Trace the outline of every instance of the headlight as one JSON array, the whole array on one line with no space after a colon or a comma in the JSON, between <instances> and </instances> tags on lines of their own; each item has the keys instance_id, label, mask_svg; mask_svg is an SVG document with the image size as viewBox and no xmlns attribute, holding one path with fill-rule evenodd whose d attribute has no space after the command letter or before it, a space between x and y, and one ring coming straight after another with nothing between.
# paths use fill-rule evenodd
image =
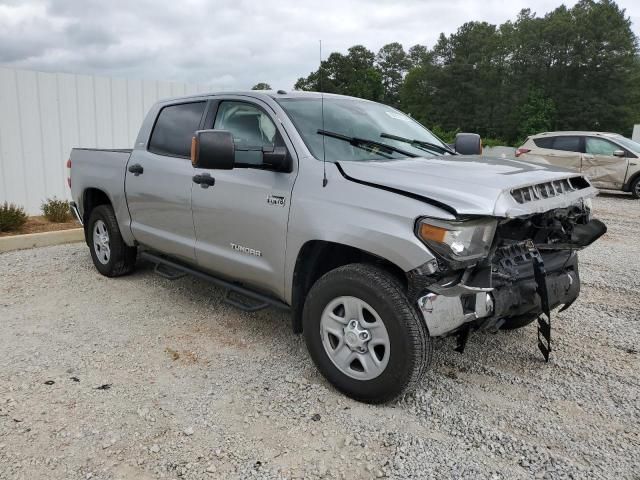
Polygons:
<instances>
[{"instance_id":1,"label":"headlight","mask_svg":"<svg viewBox=\"0 0 640 480\"><path fill-rule=\"evenodd\" d=\"M488 256L497 225L497 221L493 219L485 219L462 221L450 221L428 218L418 220L416 234L426 245L445 258L452 261L465 263Z\"/></svg>"}]
</instances>

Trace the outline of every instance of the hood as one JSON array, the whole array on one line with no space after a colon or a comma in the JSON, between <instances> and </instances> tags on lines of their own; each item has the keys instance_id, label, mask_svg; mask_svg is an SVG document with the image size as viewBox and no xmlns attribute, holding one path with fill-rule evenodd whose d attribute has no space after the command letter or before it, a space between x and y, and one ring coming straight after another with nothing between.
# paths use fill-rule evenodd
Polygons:
<instances>
[{"instance_id":1,"label":"hood","mask_svg":"<svg viewBox=\"0 0 640 480\"><path fill-rule=\"evenodd\" d=\"M425 158L419 157L410 159L359 162L351 161L337 162L344 176L350 180L423 198L434 205L449 207L444 209L459 215L489 215L503 217L512 217L542 212L575 204L585 198L595 196L598 192L582 176L570 170L513 159L478 156L441 156ZM556 180L579 178L580 187L563 189ZM527 195L514 197L511 191L524 188Z\"/></svg>"}]
</instances>

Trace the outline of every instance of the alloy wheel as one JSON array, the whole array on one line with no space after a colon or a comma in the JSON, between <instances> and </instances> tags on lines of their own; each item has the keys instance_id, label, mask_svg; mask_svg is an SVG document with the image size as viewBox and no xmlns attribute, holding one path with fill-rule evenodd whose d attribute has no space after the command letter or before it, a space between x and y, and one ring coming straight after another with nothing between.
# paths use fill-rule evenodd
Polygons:
<instances>
[{"instance_id":1,"label":"alloy wheel","mask_svg":"<svg viewBox=\"0 0 640 480\"><path fill-rule=\"evenodd\" d=\"M106 225L102 220L97 220L94 225L93 230L93 245L96 256L101 263L106 265L109 262L111 253L109 235Z\"/></svg>"},{"instance_id":2,"label":"alloy wheel","mask_svg":"<svg viewBox=\"0 0 640 480\"><path fill-rule=\"evenodd\" d=\"M343 296L334 299L326 306L322 314L320 324L320 332L324 348L329 358L340 371L352 378L360 380L371 380L382 374L388 364L390 353L390 339L384 323L378 313L366 302L356 297L348 296Z\"/></svg>"}]
</instances>

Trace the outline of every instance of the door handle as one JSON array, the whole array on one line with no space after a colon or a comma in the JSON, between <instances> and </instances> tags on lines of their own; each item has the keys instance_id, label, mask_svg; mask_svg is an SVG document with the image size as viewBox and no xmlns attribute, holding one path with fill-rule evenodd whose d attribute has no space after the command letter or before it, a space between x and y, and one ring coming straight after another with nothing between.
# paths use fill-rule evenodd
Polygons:
<instances>
[{"instance_id":1,"label":"door handle","mask_svg":"<svg viewBox=\"0 0 640 480\"><path fill-rule=\"evenodd\" d=\"M200 185L201 187L206 189L210 186L214 186L215 184L215 178L211 177L210 174L198 174L193 176L193 182Z\"/></svg>"},{"instance_id":2,"label":"door handle","mask_svg":"<svg viewBox=\"0 0 640 480\"><path fill-rule=\"evenodd\" d=\"M138 176L144 172L144 171L143 167L139 164L136 163L128 167L128 171L134 174L134 176Z\"/></svg>"}]
</instances>

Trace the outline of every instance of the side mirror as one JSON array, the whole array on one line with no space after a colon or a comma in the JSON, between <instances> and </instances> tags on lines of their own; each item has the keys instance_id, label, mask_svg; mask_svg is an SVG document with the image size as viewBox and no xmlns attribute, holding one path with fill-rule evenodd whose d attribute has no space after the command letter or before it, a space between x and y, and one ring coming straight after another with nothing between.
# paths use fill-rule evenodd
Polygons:
<instances>
[{"instance_id":1,"label":"side mirror","mask_svg":"<svg viewBox=\"0 0 640 480\"><path fill-rule=\"evenodd\" d=\"M626 152L623 150L618 149L613 152L613 156L617 157L621 157L622 158L626 157Z\"/></svg>"},{"instance_id":2,"label":"side mirror","mask_svg":"<svg viewBox=\"0 0 640 480\"><path fill-rule=\"evenodd\" d=\"M291 172L291 160L287 150L285 147L274 147L271 149L263 148L263 164L278 172Z\"/></svg>"},{"instance_id":3,"label":"side mirror","mask_svg":"<svg viewBox=\"0 0 640 480\"><path fill-rule=\"evenodd\" d=\"M229 170L234 169L235 157L235 147L232 134L230 132L222 130L201 130L196 132L192 139L191 152L191 159L192 163L195 168Z\"/></svg>"},{"instance_id":4,"label":"side mirror","mask_svg":"<svg viewBox=\"0 0 640 480\"><path fill-rule=\"evenodd\" d=\"M471 133L457 133L455 139L454 146L455 152L464 155L478 155L482 154L482 143L480 135Z\"/></svg>"}]
</instances>

